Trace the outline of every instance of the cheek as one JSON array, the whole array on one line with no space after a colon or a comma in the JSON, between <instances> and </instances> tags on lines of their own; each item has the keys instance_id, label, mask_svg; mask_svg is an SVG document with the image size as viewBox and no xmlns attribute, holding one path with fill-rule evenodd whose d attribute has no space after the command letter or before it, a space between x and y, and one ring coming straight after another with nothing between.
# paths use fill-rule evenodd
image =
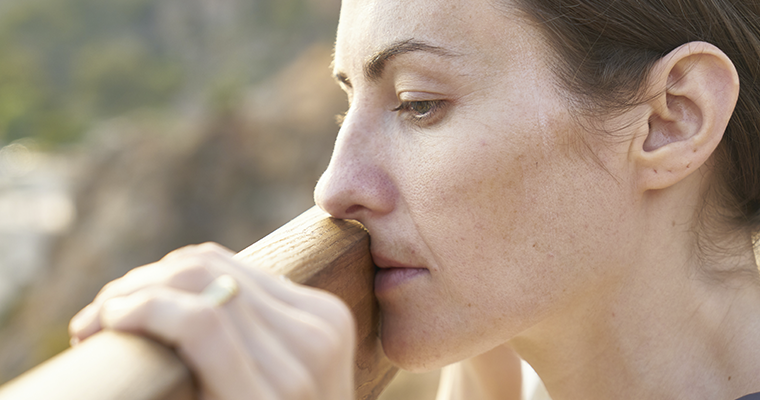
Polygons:
<instances>
[{"instance_id":1,"label":"cheek","mask_svg":"<svg viewBox=\"0 0 760 400\"><path fill-rule=\"evenodd\" d=\"M409 212L435 263L432 268L441 272L454 289L449 292L453 304L482 303L474 298L478 291L489 283L499 286L501 279L512 279L513 270L504 269L503 265L517 253L516 249L529 249L530 235L525 233L535 230L540 220L530 220L535 211L530 188L537 178L535 165L542 162L541 150L530 152L532 146L521 143L506 144L504 139L493 135L484 135L479 138L440 149L424 162L419 163L409 170L414 172L415 177L408 177L407 182L413 182L407 195ZM499 278L484 282L483 275Z\"/></svg>"},{"instance_id":2,"label":"cheek","mask_svg":"<svg viewBox=\"0 0 760 400\"><path fill-rule=\"evenodd\" d=\"M418 183L409 203L419 205L412 212L423 237L430 238L429 245L434 246L433 252L442 260L463 260L479 261L487 255L482 253L482 247L498 242L509 242L514 241L515 223L520 213L525 211L523 162L527 157L522 155L504 154L494 154L485 141L478 152L465 152L461 149L455 154L445 157L449 161L438 167L434 167L438 174Z\"/></svg>"},{"instance_id":3,"label":"cheek","mask_svg":"<svg viewBox=\"0 0 760 400\"><path fill-rule=\"evenodd\" d=\"M537 207L543 206L540 198L545 196L541 191L554 190L552 167L548 163L553 157L556 140L540 130L537 123L524 123L520 125L505 126L505 121L494 121L490 124L472 124L451 129L464 137L448 136L441 138L433 138L424 146L417 147L418 153L410 159L411 165L404 168L403 182L407 183L403 196L420 233L442 267L454 260L482 263L495 257L503 257L501 250L506 243L515 245L529 240L525 233L535 229L535 225L542 222ZM512 115L511 121L528 121L527 117ZM505 114L494 111L494 115Z\"/></svg>"},{"instance_id":4,"label":"cheek","mask_svg":"<svg viewBox=\"0 0 760 400\"><path fill-rule=\"evenodd\" d=\"M430 342L444 343L454 355L440 355L449 362L474 355L507 340L537 321L548 310L547 304L556 303L555 292L560 283L555 281L560 275L556 257L546 255L554 251L536 239L548 225L547 213L538 211L542 196L536 190L547 185L544 151L533 144L506 142L495 137L487 136L449 146L436 146L435 151L425 152L425 160L408 169L404 181L409 183L403 196L420 238L434 264L429 266L432 270L433 283L423 299L409 299L418 309L409 321L424 320L425 324L419 327ZM434 332L426 330L429 326L443 326ZM447 315L444 320L432 319L440 315Z\"/></svg>"},{"instance_id":5,"label":"cheek","mask_svg":"<svg viewBox=\"0 0 760 400\"><path fill-rule=\"evenodd\" d=\"M419 239L416 244L423 248L431 267L431 280L424 287L422 298L415 292L404 304L416 305L407 309L383 309L387 319L383 343L398 356L405 357L404 350L421 346L431 351L420 355L421 359L439 359L450 362L471 356L506 341L572 303L574 297L582 293L588 280L598 274L598 265L609 265L592 258L593 250L613 251L609 241L615 237L609 232L618 202L614 195L616 182L594 162L575 152L578 131L564 115L528 116L513 113L506 118L486 124L470 121L439 135L412 139L404 143L404 152L393 158L400 196ZM398 332L418 332L426 343L412 342L415 335L403 335ZM449 354L436 353L444 344ZM501 115L493 110L487 115ZM529 109L539 108L526 103Z\"/></svg>"},{"instance_id":6,"label":"cheek","mask_svg":"<svg viewBox=\"0 0 760 400\"><path fill-rule=\"evenodd\" d=\"M544 119L539 123L511 127L510 131L491 132L485 131L457 143L435 145L425 158L406 170L405 182L411 182L405 195L409 212L435 263L432 267L445 282L451 307L461 307L467 304L478 305L462 312L475 315L499 313L505 316L504 323L517 327L526 315L535 315L541 307L555 300L556 292L571 284L570 280L580 272L572 268L573 262L565 256L574 252L568 242L574 242L576 225L584 218L577 211L583 203L578 175L587 174L593 167L570 152L567 145L570 132L555 120Z\"/></svg>"}]
</instances>

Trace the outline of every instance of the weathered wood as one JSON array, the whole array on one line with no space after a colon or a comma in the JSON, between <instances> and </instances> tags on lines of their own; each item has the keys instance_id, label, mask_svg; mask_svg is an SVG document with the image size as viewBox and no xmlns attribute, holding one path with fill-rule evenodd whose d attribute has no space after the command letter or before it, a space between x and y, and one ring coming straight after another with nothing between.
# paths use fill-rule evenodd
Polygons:
<instances>
[{"instance_id":1,"label":"weathered wood","mask_svg":"<svg viewBox=\"0 0 760 400\"><path fill-rule=\"evenodd\" d=\"M239 253L237 257L246 263L288 276L293 281L324 289L340 296L352 309L358 325L355 373L356 400L374 400L395 375L396 369L383 354L377 333L379 312L374 293L374 267L369 250L369 236L359 222L333 219L317 207L313 207L291 222Z\"/></svg>"},{"instance_id":2,"label":"weathered wood","mask_svg":"<svg viewBox=\"0 0 760 400\"><path fill-rule=\"evenodd\" d=\"M194 398L189 372L173 351L151 340L128 334L110 331L100 333L87 340L75 349L70 349L40 365L5 385L0 392L0 400L38 400L42 399L81 400L105 399L110 400L151 399L171 399L181 400Z\"/></svg>"},{"instance_id":3,"label":"weathered wood","mask_svg":"<svg viewBox=\"0 0 760 400\"><path fill-rule=\"evenodd\" d=\"M355 379L357 400L374 400L397 372L383 354L377 337L378 309L373 293L374 268L369 251L369 236L358 222L331 219L315 206L279 229L236 255L238 259L252 266L288 276L293 281L331 291L341 297L354 312L358 327ZM122 400L188 400L194 398L192 379L187 369L174 352L148 339L128 334L107 331L96 334L73 349L67 350L0 388L0 400Z\"/></svg>"}]
</instances>

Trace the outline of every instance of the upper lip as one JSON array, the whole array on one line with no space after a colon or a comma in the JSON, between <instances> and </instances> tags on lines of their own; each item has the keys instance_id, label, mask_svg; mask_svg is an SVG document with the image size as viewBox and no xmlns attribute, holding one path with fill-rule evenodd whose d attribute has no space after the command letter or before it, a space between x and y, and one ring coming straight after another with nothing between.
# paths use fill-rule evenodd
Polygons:
<instances>
[{"instance_id":1,"label":"upper lip","mask_svg":"<svg viewBox=\"0 0 760 400\"><path fill-rule=\"evenodd\" d=\"M372 257L374 262L377 267L382 268L425 268L423 267L409 264L405 264L400 262L383 256L375 252L372 252Z\"/></svg>"}]
</instances>

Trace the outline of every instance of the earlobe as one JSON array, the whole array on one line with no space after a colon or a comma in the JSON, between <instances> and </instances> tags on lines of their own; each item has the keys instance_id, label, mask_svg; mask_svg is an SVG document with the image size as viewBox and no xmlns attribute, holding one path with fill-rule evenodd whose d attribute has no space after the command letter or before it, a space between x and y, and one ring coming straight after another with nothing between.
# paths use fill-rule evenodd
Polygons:
<instances>
[{"instance_id":1,"label":"earlobe","mask_svg":"<svg viewBox=\"0 0 760 400\"><path fill-rule=\"evenodd\" d=\"M666 188L679 182L705 163L718 145L729 121L738 97L739 89L738 75L731 60L718 47L702 42L692 42L681 46L658 61L651 71L648 88L650 93L647 131L646 135L637 136L632 144L630 157L635 162L638 184L641 191Z\"/></svg>"}]
</instances>

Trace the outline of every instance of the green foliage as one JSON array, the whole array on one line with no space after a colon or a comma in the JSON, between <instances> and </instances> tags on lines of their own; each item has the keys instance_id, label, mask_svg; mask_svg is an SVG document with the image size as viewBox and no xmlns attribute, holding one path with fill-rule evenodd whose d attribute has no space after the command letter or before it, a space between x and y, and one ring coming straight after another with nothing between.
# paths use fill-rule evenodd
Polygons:
<instances>
[{"instance_id":1,"label":"green foliage","mask_svg":"<svg viewBox=\"0 0 760 400\"><path fill-rule=\"evenodd\" d=\"M219 102L221 94L225 101L235 98L244 87L265 77L310 42L332 38L335 21L316 18L305 0L250 0L242 2L190 0L3 0L0 10L0 145L20 138L33 137L53 146L78 140L93 121L119 115L135 109L151 108L158 111L189 103Z\"/></svg>"}]
</instances>

